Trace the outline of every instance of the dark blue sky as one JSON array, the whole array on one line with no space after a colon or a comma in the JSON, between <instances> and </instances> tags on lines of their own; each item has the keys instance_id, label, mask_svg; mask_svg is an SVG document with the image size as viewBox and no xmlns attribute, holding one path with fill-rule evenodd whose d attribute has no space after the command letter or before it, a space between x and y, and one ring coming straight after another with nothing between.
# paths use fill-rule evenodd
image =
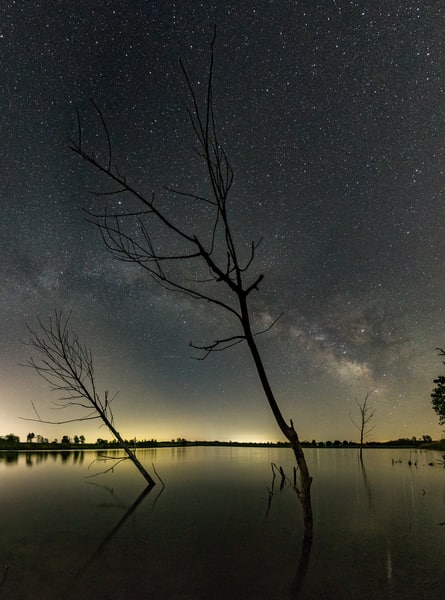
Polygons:
<instances>
[{"instance_id":1,"label":"dark blue sky","mask_svg":"<svg viewBox=\"0 0 445 600\"><path fill-rule=\"evenodd\" d=\"M75 129L75 107L81 111L92 140L99 145L101 132L88 99L94 98L108 119L117 165L142 192L168 200L162 186L172 186L196 193L206 189L204 171L191 150L194 143L186 112L188 101L178 61L182 57L198 90L204 93L209 41L216 23L215 104L223 143L236 173L231 200L234 226L241 239L265 238L257 254L257 270L266 276L251 306L255 320L265 325L282 312L278 325L261 340L261 350L286 418L292 418L303 439L353 439L357 437L348 415L370 389L377 412L374 439L429 434L436 437L441 433L429 399L433 379L442 369L434 348L444 344L444 139L444 9L441 2L219 2L79 1L19 3L5 0L0 8L1 108L1 259L0 435L13 431L24 437L30 428L49 438L84 433L89 440L105 433L86 423L58 428L19 421L18 416L32 416L31 397L44 417L52 417L49 391L33 373L17 365L28 353L19 340L26 338L25 324L56 309L72 310L72 320L83 341L92 346L99 383L120 393L115 402L116 419L124 437L205 439L274 440L281 438L260 388L247 349L240 347L195 362L188 342L205 343L221 333L233 333L225 314L158 287L136 268L110 259L95 228L85 221L84 209L102 209L104 200L90 195L104 183L67 148Z\"/></svg>"}]
</instances>

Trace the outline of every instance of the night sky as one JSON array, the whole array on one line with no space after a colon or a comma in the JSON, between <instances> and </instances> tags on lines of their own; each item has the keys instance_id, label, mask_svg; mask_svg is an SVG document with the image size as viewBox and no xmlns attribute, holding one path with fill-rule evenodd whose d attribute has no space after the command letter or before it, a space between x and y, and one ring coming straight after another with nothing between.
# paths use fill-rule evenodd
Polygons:
<instances>
[{"instance_id":1,"label":"night sky","mask_svg":"<svg viewBox=\"0 0 445 600\"><path fill-rule=\"evenodd\" d=\"M33 417L32 399L43 418L61 420L51 407L52 394L35 373L18 365L29 356L25 326L58 310L72 311L72 323L82 340L93 349L98 384L119 394L114 402L116 423L124 437L262 441L282 439L259 385L250 357L243 345L200 361L188 343L205 344L217 335L234 333L230 318L210 306L158 287L140 268L113 260L105 249L97 229L86 221L84 210L118 209L123 197L97 198L90 192L103 189L104 181L69 149L69 140L76 132L76 107L81 113L91 140L100 147L103 133L88 99L93 98L107 117L118 169L149 197L153 191L167 203L166 185L195 193L206 192L205 172L192 150L194 139L186 112L189 102L178 62L181 56L199 93L204 93L213 25L217 25L214 96L221 139L236 174L231 200L234 227L242 244L263 236L254 271L266 276L250 305L255 322L266 325L283 312L275 328L258 340L274 388L286 419L292 418L301 439L358 439L349 416L369 390L376 414L372 440L428 435L438 438L442 432L430 402L432 379L445 370L434 348L445 345L444 314L444 264L445 12L443 1L277 1L207 2L46 0L31 2L3 0L0 7L1 255L0 436L13 431L24 439L29 430L51 439L83 433L89 441L110 435L95 422L53 426L21 421L19 417Z\"/></svg>"}]
</instances>

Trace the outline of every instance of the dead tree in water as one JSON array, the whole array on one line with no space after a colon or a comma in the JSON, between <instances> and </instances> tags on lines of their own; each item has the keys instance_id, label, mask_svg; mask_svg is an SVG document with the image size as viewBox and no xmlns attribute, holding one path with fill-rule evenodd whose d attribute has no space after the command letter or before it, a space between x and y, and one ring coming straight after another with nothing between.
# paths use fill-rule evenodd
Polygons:
<instances>
[{"instance_id":1,"label":"dead tree in water","mask_svg":"<svg viewBox=\"0 0 445 600\"><path fill-rule=\"evenodd\" d=\"M204 345L190 345L202 352L202 359L213 353L244 343L248 346L264 392L278 426L291 445L299 468L299 496L303 509L306 540L312 539L313 524L310 489L312 480L310 476L301 444L292 420L285 421L272 388L255 339L258 335L270 329L273 325L261 331L254 326L249 301L251 295L258 292L264 274L251 272L259 242L251 242L247 252L240 251L241 244L235 238L229 198L234 176L232 166L220 141L215 118L213 95L214 38L210 48L210 61L205 98L199 99L186 69L180 60L192 106L188 111L190 122L198 142L197 154L201 158L209 185L209 192L201 195L182 190L167 189L171 194L193 204L194 219L181 219L175 209L157 202L154 194L143 194L114 164L110 134L102 112L94 105L104 132L107 153L102 161L90 147L85 146L82 124L78 116L78 137L71 145L72 150L113 184L109 190L96 193L104 198L119 195L126 210L111 213L105 208L102 214L89 214L99 228L108 251L116 259L137 264L160 285L166 289L181 292L195 299L215 305L233 318L235 329L233 333ZM208 223L204 234L202 223ZM196 210L200 210L200 216L196 219ZM159 240L167 240L164 247Z\"/></svg>"},{"instance_id":2,"label":"dead tree in water","mask_svg":"<svg viewBox=\"0 0 445 600\"><path fill-rule=\"evenodd\" d=\"M39 359L31 357L25 365L31 367L51 386L51 390L61 392L62 396L57 403L56 409L81 408L89 411L82 416L73 419L58 421L43 421L36 411L38 419L27 419L40 422L54 424L100 419L115 437L130 459L145 479L150 487L155 486L155 481L140 462L133 451L117 430L114 424L114 419L110 404L112 400L106 390L101 397L96 388L92 355L90 349L81 344L74 332L69 329L69 323L70 315L64 317L62 313L56 311L53 318L45 325L39 318L39 332L28 326L30 338L26 344L39 354Z\"/></svg>"},{"instance_id":3,"label":"dead tree in water","mask_svg":"<svg viewBox=\"0 0 445 600\"><path fill-rule=\"evenodd\" d=\"M376 409L371 409L367 404L369 399L373 392L371 391L366 393L364 400L361 404L356 400L356 403L359 410L359 419L357 423L349 414L351 421L355 427L359 430L360 434L360 447L359 452L360 460L362 460L362 451L365 438L368 436L375 427L375 425L370 425L371 422L375 415Z\"/></svg>"}]
</instances>

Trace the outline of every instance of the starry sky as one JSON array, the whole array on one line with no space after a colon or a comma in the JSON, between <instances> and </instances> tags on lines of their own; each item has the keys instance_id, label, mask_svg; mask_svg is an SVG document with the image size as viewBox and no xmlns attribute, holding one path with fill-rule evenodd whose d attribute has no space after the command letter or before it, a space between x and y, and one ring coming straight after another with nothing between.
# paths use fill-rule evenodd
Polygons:
<instances>
[{"instance_id":1,"label":"starry sky","mask_svg":"<svg viewBox=\"0 0 445 600\"><path fill-rule=\"evenodd\" d=\"M234 228L241 245L263 236L253 269L265 277L250 306L255 323L266 325L283 313L273 330L257 339L274 389L286 419L292 418L302 440L358 439L349 417L369 390L376 413L372 440L442 434L430 402L432 379L445 370L434 348L445 345L443 265L444 261L445 9L441 1L260 0L227 1L71 0L2 1L0 11L1 109L1 207L0 434L36 432L50 439L83 433L89 441L110 436L94 422L50 426L20 420L33 415L31 399L44 419L61 419L51 408L52 393L33 371L18 365L28 358L26 325L57 310L72 311L72 326L93 352L98 385L119 393L114 403L116 423L124 437L276 441L282 437L265 400L247 350L243 345L198 361L188 343L205 344L219 335L233 334L233 322L215 308L157 286L140 268L110 258L95 227L86 221L84 210L119 209L123 197L98 198L90 193L102 189L105 182L68 148L76 129L76 108L80 111L88 137L100 148L104 138L89 98L101 106L111 133L115 163L131 182L146 195L158 194L162 202L179 202L166 194L163 185L197 193L206 192L205 172L192 149L195 143L186 112L189 102L178 60L183 59L199 94L204 93L211 37L216 24L214 95L220 137L236 174L230 201Z\"/></svg>"}]
</instances>

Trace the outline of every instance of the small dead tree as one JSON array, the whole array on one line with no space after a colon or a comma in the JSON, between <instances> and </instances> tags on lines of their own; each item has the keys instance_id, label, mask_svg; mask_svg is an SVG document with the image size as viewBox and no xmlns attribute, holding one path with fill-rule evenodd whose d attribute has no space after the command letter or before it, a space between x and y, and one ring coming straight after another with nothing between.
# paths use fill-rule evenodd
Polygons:
<instances>
[{"instance_id":1,"label":"small dead tree","mask_svg":"<svg viewBox=\"0 0 445 600\"><path fill-rule=\"evenodd\" d=\"M104 132L106 153L102 160L86 142L81 120L78 114L78 134L70 148L83 160L104 176L109 189L95 194L104 198L119 195L127 211L111 212L108 208L99 214L90 214L90 219L98 226L107 249L115 259L135 263L160 285L168 290L178 291L198 300L213 304L231 316L236 326L233 333L204 345L189 344L201 352L201 360L212 353L222 351L242 343L247 344L266 397L279 428L291 444L299 470L299 497L302 504L306 539L312 539L313 523L310 488L312 482L298 434L291 419L287 422L283 416L271 386L256 340L258 335L267 331L275 324L259 331L255 326L249 300L258 290L264 276L260 273L251 273L260 240L246 245L235 239L229 199L234 177L233 168L221 143L215 117L213 94L214 37L210 47L210 60L205 97L200 101L182 60L180 64L191 100L191 107L188 111L191 126L197 138L197 153L202 161L210 191L201 195L187 191L165 188L169 192L184 202L178 210L165 203L159 203L154 194L145 194L115 167L109 128L101 111L94 105ZM181 213L188 208L192 211L193 217L186 220Z\"/></svg>"},{"instance_id":2,"label":"small dead tree","mask_svg":"<svg viewBox=\"0 0 445 600\"><path fill-rule=\"evenodd\" d=\"M50 386L52 391L62 392L62 396L55 403L55 409L81 408L87 410L86 414L72 419L57 421L48 421L41 419L33 403L34 410L38 418L34 419L25 419L44 423L59 424L100 419L118 441L128 457L134 464L151 488L155 485L155 481L140 462L135 453L125 441L115 427L111 403L114 398L110 398L107 390L101 396L96 387L93 362L91 350L80 342L75 333L69 328L70 314L64 316L61 312L55 311L54 317L50 317L47 324L38 319L39 329L34 331L28 324L29 339L25 344L38 354L39 358L31 357L24 365L33 368Z\"/></svg>"},{"instance_id":3,"label":"small dead tree","mask_svg":"<svg viewBox=\"0 0 445 600\"><path fill-rule=\"evenodd\" d=\"M352 417L350 413L349 417L353 425L360 431L360 447L359 452L360 460L362 460L362 452L364 441L375 427L375 425L371 425L371 422L374 417L376 410L368 406L368 401L373 392L373 391L366 392L366 396L361 404L356 398L356 404L359 410L359 418L356 422Z\"/></svg>"}]
</instances>

